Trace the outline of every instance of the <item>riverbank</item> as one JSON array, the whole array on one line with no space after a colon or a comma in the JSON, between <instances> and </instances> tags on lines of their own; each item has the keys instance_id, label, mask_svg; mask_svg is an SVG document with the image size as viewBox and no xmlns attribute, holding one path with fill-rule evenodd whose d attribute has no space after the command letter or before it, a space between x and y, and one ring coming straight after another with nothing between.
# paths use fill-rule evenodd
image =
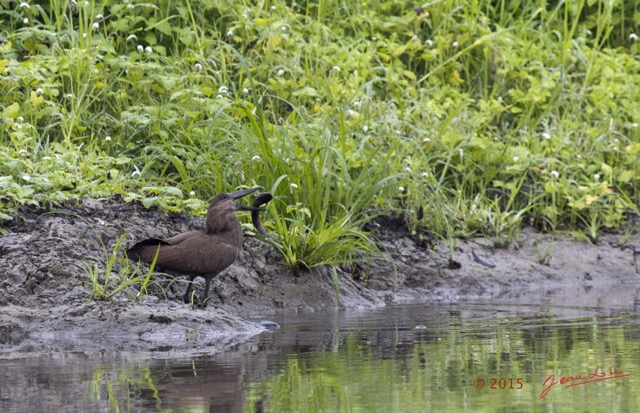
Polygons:
<instances>
[{"instance_id":1,"label":"riverbank","mask_svg":"<svg viewBox=\"0 0 640 413\"><path fill-rule=\"evenodd\" d=\"M176 350L221 351L263 331L254 321L282 311L310 312L327 310L375 308L390 304L423 301L456 302L482 300L538 300L547 296L551 303L597 305L615 300L620 309L640 306L640 236L603 235L596 246L559 234L550 235L524 230L517 242L504 249L492 249L490 240L477 238L458 241L452 255L445 244L424 245L409 234L400 220L385 218L373 223L371 228L384 252L384 259L355 265L335 273L323 267L309 272L295 270L280 264L281 258L272 247L252 237L246 237L243 251L237 262L212 282L212 298L207 309L191 309L179 300L187 282L181 278L169 289L170 278L155 277L148 291L159 295L145 295L136 303L133 292L116 294L112 301L89 301L92 288L85 268L92 261L104 263L119 235L128 233L125 244L148 237L165 237L203 226L203 220L182 214L166 214L115 200L103 201L84 200L79 205L69 205L49 211L23 207L19 219L5 223L6 234L0 238L0 357L19 357L24 353L76 349L87 351L112 350Z\"/></svg>"}]
</instances>

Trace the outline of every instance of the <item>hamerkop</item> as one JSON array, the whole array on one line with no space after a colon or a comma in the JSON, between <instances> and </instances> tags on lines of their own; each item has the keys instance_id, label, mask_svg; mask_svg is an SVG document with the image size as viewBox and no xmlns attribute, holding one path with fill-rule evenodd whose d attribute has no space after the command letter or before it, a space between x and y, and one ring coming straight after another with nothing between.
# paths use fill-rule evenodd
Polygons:
<instances>
[{"instance_id":1,"label":"hamerkop","mask_svg":"<svg viewBox=\"0 0 640 413\"><path fill-rule=\"evenodd\" d=\"M223 193L218 195L211 201L207 214L205 231L191 231L166 239L148 239L136 244L126 252L129 259L152 263L159 248L156 266L165 271L187 274L191 278L184 297L185 304L191 302L191 293L194 279L198 276L202 276L206 282L199 304L205 307L211 281L215 276L228 267L237 259L243 243L243 233L242 228L235 214L239 210L251 210L254 225L263 236L268 237L259 219L260 205L268 203L272 197L269 193L260 194L252 207L234 203L237 199L257 191L261 187L256 187L231 193Z\"/></svg>"}]
</instances>

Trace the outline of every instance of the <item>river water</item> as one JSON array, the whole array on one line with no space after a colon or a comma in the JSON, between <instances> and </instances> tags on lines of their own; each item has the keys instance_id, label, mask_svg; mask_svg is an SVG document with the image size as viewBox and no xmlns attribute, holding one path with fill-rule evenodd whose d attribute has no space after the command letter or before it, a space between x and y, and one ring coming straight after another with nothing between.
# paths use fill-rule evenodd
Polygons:
<instances>
[{"instance_id":1,"label":"river water","mask_svg":"<svg viewBox=\"0 0 640 413\"><path fill-rule=\"evenodd\" d=\"M221 354L186 353L169 348L144 353L107 351L87 354L76 349L0 361L0 412L140 412L155 411L178 412L522 412L640 412L640 302L627 307L492 303L408 305L375 310L279 315L269 319L281 325Z\"/></svg>"}]
</instances>

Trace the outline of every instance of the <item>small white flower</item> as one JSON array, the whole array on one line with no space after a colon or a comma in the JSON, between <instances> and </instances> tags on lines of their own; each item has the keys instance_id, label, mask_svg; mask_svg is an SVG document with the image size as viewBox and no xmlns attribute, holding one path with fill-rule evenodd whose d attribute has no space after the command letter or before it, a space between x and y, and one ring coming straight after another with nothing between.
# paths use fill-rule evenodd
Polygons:
<instances>
[{"instance_id":1,"label":"small white flower","mask_svg":"<svg viewBox=\"0 0 640 413\"><path fill-rule=\"evenodd\" d=\"M276 6L274 5L272 5L271 8L271 10L276 10Z\"/></svg>"},{"instance_id":2,"label":"small white flower","mask_svg":"<svg viewBox=\"0 0 640 413\"><path fill-rule=\"evenodd\" d=\"M23 122L24 121L24 117L20 116L16 119L20 122Z\"/></svg>"},{"instance_id":3,"label":"small white flower","mask_svg":"<svg viewBox=\"0 0 640 413\"><path fill-rule=\"evenodd\" d=\"M333 66L331 69L331 71L336 71L334 72L340 73L341 70L339 66Z\"/></svg>"},{"instance_id":4,"label":"small white flower","mask_svg":"<svg viewBox=\"0 0 640 413\"><path fill-rule=\"evenodd\" d=\"M256 155L252 157L251 161L254 161L262 159L259 157L261 156Z\"/></svg>"},{"instance_id":5,"label":"small white flower","mask_svg":"<svg viewBox=\"0 0 640 413\"><path fill-rule=\"evenodd\" d=\"M452 44L452 47L458 47L459 44L458 41L454 41Z\"/></svg>"},{"instance_id":6,"label":"small white flower","mask_svg":"<svg viewBox=\"0 0 640 413\"><path fill-rule=\"evenodd\" d=\"M151 46L148 46L144 48L145 52L145 53L149 54L152 53L152 49Z\"/></svg>"},{"instance_id":7,"label":"small white flower","mask_svg":"<svg viewBox=\"0 0 640 413\"><path fill-rule=\"evenodd\" d=\"M286 25L282 25L281 28L281 30L284 31L282 32L287 31L287 29L288 29Z\"/></svg>"},{"instance_id":8,"label":"small white flower","mask_svg":"<svg viewBox=\"0 0 640 413\"><path fill-rule=\"evenodd\" d=\"M38 97L43 95L44 93L43 89L41 88L37 88L35 92Z\"/></svg>"},{"instance_id":9,"label":"small white flower","mask_svg":"<svg viewBox=\"0 0 640 413\"><path fill-rule=\"evenodd\" d=\"M72 5L73 6L77 6L77 1L75 0L70 0L70 2Z\"/></svg>"},{"instance_id":10,"label":"small white flower","mask_svg":"<svg viewBox=\"0 0 640 413\"><path fill-rule=\"evenodd\" d=\"M518 162L519 161L519 157L517 156L515 156L512 158L514 162Z\"/></svg>"},{"instance_id":11,"label":"small white flower","mask_svg":"<svg viewBox=\"0 0 640 413\"><path fill-rule=\"evenodd\" d=\"M137 177L141 176L141 175L140 171L136 169L136 170L131 173L131 177L136 177L137 175Z\"/></svg>"},{"instance_id":12,"label":"small white flower","mask_svg":"<svg viewBox=\"0 0 640 413\"><path fill-rule=\"evenodd\" d=\"M347 115L351 117L352 117L357 113L353 111L354 110L348 109L347 111Z\"/></svg>"},{"instance_id":13,"label":"small white flower","mask_svg":"<svg viewBox=\"0 0 640 413\"><path fill-rule=\"evenodd\" d=\"M22 179L26 181L30 181L31 177L30 175L25 173L24 175L23 173Z\"/></svg>"},{"instance_id":14,"label":"small white flower","mask_svg":"<svg viewBox=\"0 0 640 413\"><path fill-rule=\"evenodd\" d=\"M426 172L422 172L421 175L423 177L428 177L428 173Z\"/></svg>"},{"instance_id":15,"label":"small white flower","mask_svg":"<svg viewBox=\"0 0 640 413\"><path fill-rule=\"evenodd\" d=\"M547 140L551 139L551 135L547 132L543 132L541 135L542 138L546 140Z\"/></svg>"},{"instance_id":16,"label":"small white flower","mask_svg":"<svg viewBox=\"0 0 640 413\"><path fill-rule=\"evenodd\" d=\"M111 136L106 136L105 139L105 141L110 142L111 140Z\"/></svg>"},{"instance_id":17,"label":"small white flower","mask_svg":"<svg viewBox=\"0 0 640 413\"><path fill-rule=\"evenodd\" d=\"M631 127L634 128L638 128L638 124L639 123L635 122L631 124Z\"/></svg>"},{"instance_id":18,"label":"small white flower","mask_svg":"<svg viewBox=\"0 0 640 413\"><path fill-rule=\"evenodd\" d=\"M368 125L363 125L362 129L364 133L368 132L369 128Z\"/></svg>"},{"instance_id":19,"label":"small white flower","mask_svg":"<svg viewBox=\"0 0 640 413\"><path fill-rule=\"evenodd\" d=\"M22 129L23 125L21 124L17 124L16 127L18 129Z\"/></svg>"},{"instance_id":20,"label":"small white flower","mask_svg":"<svg viewBox=\"0 0 640 413\"><path fill-rule=\"evenodd\" d=\"M412 169L411 168L407 166L406 168L405 166L405 171L409 173L413 173Z\"/></svg>"},{"instance_id":21,"label":"small white flower","mask_svg":"<svg viewBox=\"0 0 640 413\"><path fill-rule=\"evenodd\" d=\"M372 36L372 41L374 41L374 42L378 40L376 36Z\"/></svg>"},{"instance_id":22,"label":"small white flower","mask_svg":"<svg viewBox=\"0 0 640 413\"><path fill-rule=\"evenodd\" d=\"M423 143L428 143L430 142L430 138L424 138L423 141Z\"/></svg>"},{"instance_id":23,"label":"small white flower","mask_svg":"<svg viewBox=\"0 0 640 413\"><path fill-rule=\"evenodd\" d=\"M64 98L67 99L73 98L73 94L69 93L67 94L66 95L65 93Z\"/></svg>"},{"instance_id":24,"label":"small white flower","mask_svg":"<svg viewBox=\"0 0 640 413\"><path fill-rule=\"evenodd\" d=\"M195 63L194 67L198 72L202 71L202 65L199 63Z\"/></svg>"},{"instance_id":25,"label":"small white flower","mask_svg":"<svg viewBox=\"0 0 640 413\"><path fill-rule=\"evenodd\" d=\"M553 177L557 179L558 177L559 179L559 172L555 170L552 170L550 173Z\"/></svg>"},{"instance_id":26,"label":"small white flower","mask_svg":"<svg viewBox=\"0 0 640 413\"><path fill-rule=\"evenodd\" d=\"M230 37L231 35L232 37L234 33L233 30L228 30L226 34L226 35Z\"/></svg>"},{"instance_id":27,"label":"small white flower","mask_svg":"<svg viewBox=\"0 0 640 413\"><path fill-rule=\"evenodd\" d=\"M29 23L29 19L28 18L24 18L23 20L23 24L26 25L30 24Z\"/></svg>"},{"instance_id":28,"label":"small white flower","mask_svg":"<svg viewBox=\"0 0 640 413\"><path fill-rule=\"evenodd\" d=\"M190 197L191 196L195 196L196 195L195 190L194 192L193 190L189 192Z\"/></svg>"},{"instance_id":29,"label":"small white flower","mask_svg":"<svg viewBox=\"0 0 640 413\"><path fill-rule=\"evenodd\" d=\"M83 38L87 38L88 34L86 32L84 33L83 34Z\"/></svg>"},{"instance_id":30,"label":"small white flower","mask_svg":"<svg viewBox=\"0 0 640 413\"><path fill-rule=\"evenodd\" d=\"M134 9L134 5L133 4L129 4L127 7L127 9L131 10Z\"/></svg>"},{"instance_id":31,"label":"small white flower","mask_svg":"<svg viewBox=\"0 0 640 413\"><path fill-rule=\"evenodd\" d=\"M411 40L418 40L418 36L414 34L411 38Z\"/></svg>"},{"instance_id":32,"label":"small white flower","mask_svg":"<svg viewBox=\"0 0 640 413\"><path fill-rule=\"evenodd\" d=\"M137 46L137 50L139 53L143 53L144 51L144 46L140 45Z\"/></svg>"},{"instance_id":33,"label":"small white flower","mask_svg":"<svg viewBox=\"0 0 640 413\"><path fill-rule=\"evenodd\" d=\"M220 86L218 91L220 92L218 93L224 94L228 94L228 90L227 87L223 86Z\"/></svg>"},{"instance_id":34,"label":"small white flower","mask_svg":"<svg viewBox=\"0 0 640 413\"><path fill-rule=\"evenodd\" d=\"M279 76L283 76L285 72L283 69L279 69L281 70L278 70L277 75Z\"/></svg>"},{"instance_id":35,"label":"small white flower","mask_svg":"<svg viewBox=\"0 0 640 413\"><path fill-rule=\"evenodd\" d=\"M20 3L19 7L22 9L29 9L30 7L30 6L27 2L24 2Z\"/></svg>"},{"instance_id":36,"label":"small white flower","mask_svg":"<svg viewBox=\"0 0 640 413\"><path fill-rule=\"evenodd\" d=\"M631 33L629 36L629 38L631 41L635 41L639 38L638 37L635 33Z\"/></svg>"},{"instance_id":37,"label":"small white flower","mask_svg":"<svg viewBox=\"0 0 640 413\"><path fill-rule=\"evenodd\" d=\"M431 39L427 39L425 42L426 45L430 47L434 46L433 45L433 41Z\"/></svg>"},{"instance_id":38,"label":"small white flower","mask_svg":"<svg viewBox=\"0 0 640 413\"><path fill-rule=\"evenodd\" d=\"M597 174L597 173L593 175L594 180L598 181L600 178L600 174Z\"/></svg>"},{"instance_id":39,"label":"small white flower","mask_svg":"<svg viewBox=\"0 0 640 413\"><path fill-rule=\"evenodd\" d=\"M619 139L618 138L614 138L613 141L615 143L619 143Z\"/></svg>"},{"instance_id":40,"label":"small white flower","mask_svg":"<svg viewBox=\"0 0 640 413\"><path fill-rule=\"evenodd\" d=\"M578 44L583 45L585 44L585 39L582 37L578 37L577 40Z\"/></svg>"},{"instance_id":41,"label":"small white flower","mask_svg":"<svg viewBox=\"0 0 640 413\"><path fill-rule=\"evenodd\" d=\"M353 106L355 107L359 107L361 105L361 101L358 100L358 101L353 102Z\"/></svg>"},{"instance_id":42,"label":"small white flower","mask_svg":"<svg viewBox=\"0 0 640 413\"><path fill-rule=\"evenodd\" d=\"M242 91L243 91L243 93L247 94L249 93L249 89L245 87Z\"/></svg>"},{"instance_id":43,"label":"small white flower","mask_svg":"<svg viewBox=\"0 0 640 413\"><path fill-rule=\"evenodd\" d=\"M405 191L405 187L403 186L399 186L398 189L400 192L404 192Z\"/></svg>"},{"instance_id":44,"label":"small white flower","mask_svg":"<svg viewBox=\"0 0 640 413\"><path fill-rule=\"evenodd\" d=\"M215 97L218 99L223 99L224 98L223 95L219 94Z\"/></svg>"},{"instance_id":45,"label":"small white flower","mask_svg":"<svg viewBox=\"0 0 640 413\"><path fill-rule=\"evenodd\" d=\"M291 189L298 189L298 185L294 183L291 183L290 185Z\"/></svg>"},{"instance_id":46,"label":"small white flower","mask_svg":"<svg viewBox=\"0 0 640 413\"><path fill-rule=\"evenodd\" d=\"M582 159L582 155L578 154L576 154L576 156L578 159Z\"/></svg>"},{"instance_id":47,"label":"small white flower","mask_svg":"<svg viewBox=\"0 0 640 413\"><path fill-rule=\"evenodd\" d=\"M129 35L126 39L126 41L137 40L137 36L134 34Z\"/></svg>"},{"instance_id":48,"label":"small white flower","mask_svg":"<svg viewBox=\"0 0 640 413\"><path fill-rule=\"evenodd\" d=\"M105 17L101 14L97 14L95 17L96 20L101 20Z\"/></svg>"},{"instance_id":49,"label":"small white flower","mask_svg":"<svg viewBox=\"0 0 640 413\"><path fill-rule=\"evenodd\" d=\"M92 26L94 30L98 30L100 28L100 24L98 22L94 22Z\"/></svg>"}]
</instances>

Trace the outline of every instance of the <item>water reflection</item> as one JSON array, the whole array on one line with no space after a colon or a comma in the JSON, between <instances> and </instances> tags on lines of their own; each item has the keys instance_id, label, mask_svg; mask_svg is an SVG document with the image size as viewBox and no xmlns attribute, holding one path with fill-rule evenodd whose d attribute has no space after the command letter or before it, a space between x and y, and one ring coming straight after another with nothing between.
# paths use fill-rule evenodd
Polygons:
<instances>
[{"instance_id":1,"label":"water reflection","mask_svg":"<svg viewBox=\"0 0 640 413\"><path fill-rule=\"evenodd\" d=\"M185 356L185 352L123 353L98 353L68 352L47 354L16 360L0 360L0 412L40 411L192 411L235 412L375 411L386 412L453 411L640 411L640 317L633 309L536 305L502 305L474 303L462 305L403 306L373 311L278 316L273 320L281 325L280 329L267 332L223 354ZM552 386L544 398L539 397L550 374L555 376L551 381L572 377L573 381ZM576 382L602 378L613 372L624 372L626 376L565 387Z\"/></svg>"}]
</instances>

